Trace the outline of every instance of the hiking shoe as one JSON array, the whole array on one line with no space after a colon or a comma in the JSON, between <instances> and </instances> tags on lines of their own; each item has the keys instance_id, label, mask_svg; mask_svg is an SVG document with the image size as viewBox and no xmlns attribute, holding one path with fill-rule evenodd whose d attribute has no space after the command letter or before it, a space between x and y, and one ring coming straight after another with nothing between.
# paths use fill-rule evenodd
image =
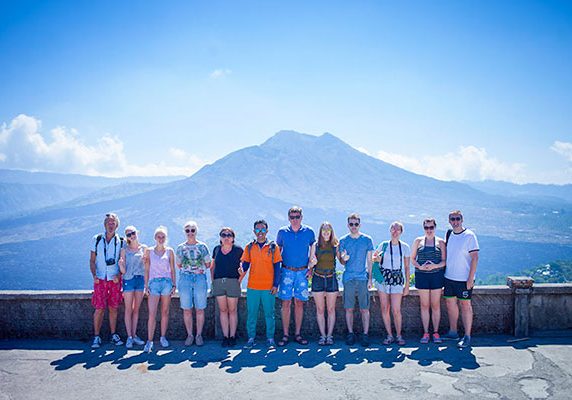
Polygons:
<instances>
[{"instance_id":1,"label":"hiking shoe","mask_svg":"<svg viewBox=\"0 0 572 400\"><path fill-rule=\"evenodd\" d=\"M191 346L193 344L194 340L194 336L192 335L188 335L184 343L185 346Z\"/></svg>"},{"instance_id":2,"label":"hiking shoe","mask_svg":"<svg viewBox=\"0 0 572 400\"><path fill-rule=\"evenodd\" d=\"M128 337L126 341L126 348L129 349L133 348L133 342L134 342L132 337Z\"/></svg>"},{"instance_id":3,"label":"hiking shoe","mask_svg":"<svg viewBox=\"0 0 572 400\"><path fill-rule=\"evenodd\" d=\"M255 338L249 338L247 342L244 346L245 349L252 349L255 345Z\"/></svg>"},{"instance_id":4,"label":"hiking shoe","mask_svg":"<svg viewBox=\"0 0 572 400\"><path fill-rule=\"evenodd\" d=\"M94 349L100 348L102 342L100 336L94 336L93 342L92 343L91 348Z\"/></svg>"},{"instance_id":5,"label":"hiking shoe","mask_svg":"<svg viewBox=\"0 0 572 400\"><path fill-rule=\"evenodd\" d=\"M466 335L458 342L457 346L460 348L466 348L471 346L471 337L467 335Z\"/></svg>"},{"instance_id":6,"label":"hiking shoe","mask_svg":"<svg viewBox=\"0 0 572 400\"><path fill-rule=\"evenodd\" d=\"M160 339L160 343L163 348L169 347L169 341L165 338L167 337L161 336Z\"/></svg>"},{"instance_id":7,"label":"hiking shoe","mask_svg":"<svg viewBox=\"0 0 572 400\"><path fill-rule=\"evenodd\" d=\"M421 339L420 338L420 343L423 344L428 344L430 340L430 336L429 333L424 333Z\"/></svg>"},{"instance_id":8,"label":"hiking shoe","mask_svg":"<svg viewBox=\"0 0 572 400\"><path fill-rule=\"evenodd\" d=\"M153 342L151 341L147 341L144 347L143 352L151 353L153 350Z\"/></svg>"},{"instance_id":9,"label":"hiking shoe","mask_svg":"<svg viewBox=\"0 0 572 400\"><path fill-rule=\"evenodd\" d=\"M197 346L202 346L204 345L204 341L202 335L197 335L195 338L195 342Z\"/></svg>"},{"instance_id":10,"label":"hiking shoe","mask_svg":"<svg viewBox=\"0 0 572 400\"><path fill-rule=\"evenodd\" d=\"M276 348L276 344L273 338L269 338L268 340L267 338L267 345L269 349L274 349Z\"/></svg>"},{"instance_id":11,"label":"hiking shoe","mask_svg":"<svg viewBox=\"0 0 572 400\"><path fill-rule=\"evenodd\" d=\"M119 335L115 333L111 336L111 343L117 346L123 345L124 343L121 339Z\"/></svg>"},{"instance_id":12,"label":"hiking shoe","mask_svg":"<svg viewBox=\"0 0 572 400\"><path fill-rule=\"evenodd\" d=\"M459 337L457 332L455 331L449 331L447 334L443 335L442 339L445 340L459 340Z\"/></svg>"},{"instance_id":13,"label":"hiking shoe","mask_svg":"<svg viewBox=\"0 0 572 400\"><path fill-rule=\"evenodd\" d=\"M370 342L368 334L363 333L361 336L360 344L364 347L368 347L370 344Z\"/></svg>"},{"instance_id":14,"label":"hiking shoe","mask_svg":"<svg viewBox=\"0 0 572 400\"><path fill-rule=\"evenodd\" d=\"M437 344L443 343L441 342L443 341L442 339L439 334L440 333L435 332L434 334L433 332L433 342Z\"/></svg>"},{"instance_id":15,"label":"hiking shoe","mask_svg":"<svg viewBox=\"0 0 572 400\"><path fill-rule=\"evenodd\" d=\"M349 346L351 346L355 344L356 338L354 333L352 332L350 333L348 333L346 337L346 344Z\"/></svg>"},{"instance_id":16,"label":"hiking shoe","mask_svg":"<svg viewBox=\"0 0 572 400\"><path fill-rule=\"evenodd\" d=\"M134 344L137 345L144 345L145 343L142 339L137 336L134 336L133 339Z\"/></svg>"}]
</instances>

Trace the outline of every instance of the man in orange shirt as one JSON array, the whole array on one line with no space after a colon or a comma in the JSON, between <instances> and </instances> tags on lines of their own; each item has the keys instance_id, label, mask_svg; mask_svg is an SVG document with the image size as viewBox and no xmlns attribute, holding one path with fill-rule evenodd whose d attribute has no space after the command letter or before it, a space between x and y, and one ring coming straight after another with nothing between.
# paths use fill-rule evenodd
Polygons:
<instances>
[{"instance_id":1,"label":"man in orange shirt","mask_svg":"<svg viewBox=\"0 0 572 400\"><path fill-rule=\"evenodd\" d=\"M247 288L247 333L249 338L245 348L253 348L255 344L257 318L260 305L262 303L265 318L267 342L269 348L275 348L274 336L275 328L275 295L280 282L281 254L275 242L267 240L268 226L266 220L259 220L254 223L254 233L257 238L247 245L242 256L242 265L239 269L239 273L243 275L250 269Z\"/></svg>"}]
</instances>

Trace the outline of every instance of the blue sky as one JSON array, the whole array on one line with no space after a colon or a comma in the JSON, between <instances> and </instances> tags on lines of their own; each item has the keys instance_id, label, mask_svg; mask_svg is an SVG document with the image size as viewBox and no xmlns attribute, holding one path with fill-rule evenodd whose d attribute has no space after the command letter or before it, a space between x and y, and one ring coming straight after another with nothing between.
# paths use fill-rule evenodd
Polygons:
<instances>
[{"instance_id":1,"label":"blue sky","mask_svg":"<svg viewBox=\"0 0 572 400\"><path fill-rule=\"evenodd\" d=\"M100 174L186 174L239 148L260 143L279 130L290 129L312 134L330 132L363 151L407 169L445 179L500 179L521 182L572 183L572 2L535 1L367 2L290 2L188 1L174 2L1 1L0 16L0 168L21 168Z\"/></svg>"}]
</instances>

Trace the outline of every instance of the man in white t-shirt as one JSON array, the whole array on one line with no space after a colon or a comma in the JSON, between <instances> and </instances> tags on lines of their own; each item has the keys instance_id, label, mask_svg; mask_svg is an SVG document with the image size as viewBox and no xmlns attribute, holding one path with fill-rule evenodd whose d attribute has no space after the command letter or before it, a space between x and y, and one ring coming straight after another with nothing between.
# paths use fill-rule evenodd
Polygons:
<instances>
[{"instance_id":1,"label":"man in white t-shirt","mask_svg":"<svg viewBox=\"0 0 572 400\"><path fill-rule=\"evenodd\" d=\"M464 330L464 336L458 343L458 347L463 348L470 346L473 317L473 311L471 301L472 290L474 286L475 277L478 261L479 247L476 235L470 230L463 227L463 217L461 211L456 210L449 213L449 221L453 231L448 232L446 245L447 251L444 290L449 320L449 331L443 339L459 340L457 329L460 305Z\"/></svg>"}]
</instances>

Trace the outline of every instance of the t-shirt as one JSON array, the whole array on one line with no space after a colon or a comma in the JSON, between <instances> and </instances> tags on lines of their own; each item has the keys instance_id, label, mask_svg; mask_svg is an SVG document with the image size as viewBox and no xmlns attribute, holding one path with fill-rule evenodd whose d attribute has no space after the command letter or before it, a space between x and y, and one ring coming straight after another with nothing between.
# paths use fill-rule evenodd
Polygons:
<instances>
[{"instance_id":1,"label":"t-shirt","mask_svg":"<svg viewBox=\"0 0 572 400\"><path fill-rule=\"evenodd\" d=\"M291 226L281 227L277 234L276 242L282 249L283 266L298 268L307 266L309 261L309 251L310 247L315 241L315 232L308 226L302 224L298 231L294 231Z\"/></svg>"},{"instance_id":2,"label":"t-shirt","mask_svg":"<svg viewBox=\"0 0 572 400\"><path fill-rule=\"evenodd\" d=\"M469 276L471 261L471 253L475 251L479 251L479 247L476 235L470 229L466 229L459 233L452 232L448 240L447 247L447 253L445 275L447 279L458 281L467 281Z\"/></svg>"},{"instance_id":3,"label":"t-shirt","mask_svg":"<svg viewBox=\"0 0 572 400\"><path fill-rule=\"evenodd\" d=\"M91 250L96 252L96 258L95 262L96 266L96 278L104 280L111 280L120 274L120 271L118 263L120 256L120 252L125 243L116 233L109 243L106 240L106 234L102 233L98 244L97 241L98 235L93 236L93 244ZM106 258L110 260L113 259L114 263L110 265L107 265Z\"/></svg>"},{"instance_id":4,"label":"t-shirt","mask_svg":"<svg viewBox=\"0 0 572 400\"><path fill-rule=\"evenodd\" d=\"M274 252L274 257L272 257L272 252L270 246L270 242L266 242L261 248L258 243L254 243L245 247L241 261L250 263L248 283L247 286L249 289L264 290L271 290L274 283L274 264L282 261L281 253L277 245Z\"/></svg>"},{"instance_id":5,"label":"t-shirt","mask_svg":"<svg viewBox=\"0 0 572 400\"><path fill-rule=\"evenodd\" d=\"M316 247L315 254L317 259L317 263L314 268L315 272L322 275L329 275L335 272L336 262L336 249L332 245L328 245L324 248Z\"/></svg>"},{"instance_id":6,"label":"t-shirt","mask_svg":"<svg viewBox=\"0 0 572 400\"><path fill-rule=\"evenodd\" d=\"M129 248L130 247L125 247L125 266L126 272L123 276L123 280L127 280L131 279L135 276L144 276L145 269L143 261L143 257L145 250L145 246L140 244L139 248L134 251Z\"/></svg>"},{"instance_id":7,"label":"t-shirt","mask_svg":"<svg viewBox=\"0 0 572 400\"><path fill-rule=\"evenodd\" d=\"M231 250L228 254L224 255L219 244L213 249L213 258L215 262L214 279L229 278L238 279L239 277L238 269L240 265L240 261L244 250L240 246L233 245Z\"/></svg>"},{"instance_id":8,"label":"t-shirt","mask_svg":"<svg viewBox=\"0 0 572 400\"><path fill-rule=\"evenodd\" d=\"M400 261L400 248L399 244L395 245L389 245L390 242L386 242L384 243L388 243L386 250L383 257L383 263L381 266L382 269L388 269L399 270L401 266L402 273L405 273L405 257L410 257L410 249L409 245L402 241L400 241L401 247L401 252L402 256ZM384 242L382 242L377 248L376 251L381 255L382 250Z\"/></svg>"},{"instance_id":9,"label":"t-shirt","mask_svg":"<svg viewBox=\"0 0 572 400\"><path fill-rule=\"evenodd\" d=\"M344 235L340 240L339 249L340 253L345 250L350 257L346 263L343 275L343 282L346 282L350 280L368 280L366 260L368 251L373 251L373 243L371 237L363 233L357 238L353 238L348 234Z\"/></svg>"},{"instance_id":10,"label":"t-shirt","mask_svg":"<svg viewBox=\"0 0 572 400\"><path fill-rule=\"evenodd\" d=\"M195 244L189 244L186 242L179 244L176 251L176 263L182 265L180 272L183 273L204 273L206 268L205 265L211 262L211 257L207 245L204 243L199 241Z\"/></svg>"}]
</instances>

